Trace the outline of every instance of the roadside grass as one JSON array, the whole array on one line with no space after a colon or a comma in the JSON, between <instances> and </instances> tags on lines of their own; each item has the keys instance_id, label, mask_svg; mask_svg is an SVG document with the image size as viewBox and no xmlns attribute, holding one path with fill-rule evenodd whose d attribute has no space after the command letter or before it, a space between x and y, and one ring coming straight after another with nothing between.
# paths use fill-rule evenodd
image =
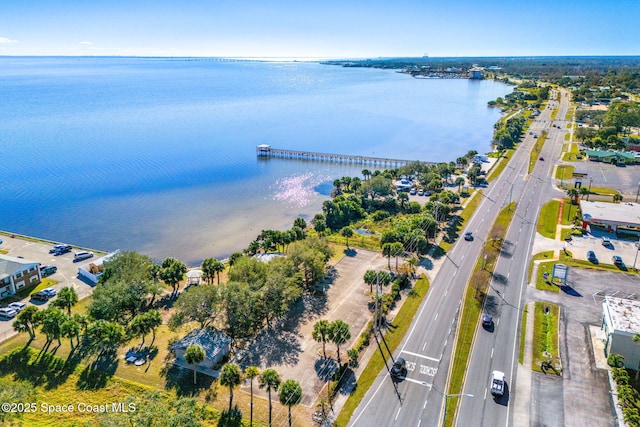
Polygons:
<instances>
[{"instance_id":1,"label":"roadside grass","mask_svg":"<svg viewBox=\"0 0 640 427\"><path fill-rule=\"evenodd\" d=\"M555 179L559 179L562 181L566 180L571 179L573 174L575 170L575 167L571 165L559 165L556 167L555 178Z\"/></svg>"},{"instance_id":2,"label":"roadside grass","mask_svg":"<svg viewBox=\"0 0 640 427\"><path fill-rule=\"evenodd\" d=\"M555 120L558 114L559 109L558 108L554 108L550 114L550 116L551 120Z\"/></svg>"},{"instance_id":3,"label":"roadside grass","mask_svg":"<svg viewBox=\"0 0 640 427\"><path fill-rule=\"evenodd\" d=\"M528 169L528 173L532 172L539 157L545 141L547 136L547 133L542 133L537 139L534 145L530 154L529 164Z\"/></svg>"},{"instance_id":4,"label":"roadside grass","mask_svg":"<svg viewBox=\"0 0 640 427\"><path fill-rule=\"evenodd\" d=\"M520 332L519 355L518 360L521 365L523 364L524 354L524 349L526 334L527 315L528 311L528 305L525 305L522 316L521 328Z\"/></svg>"},{"instance_id":5,"label":"roadside grass","mask_svg":"<svg viewBox=\"0 0 640 427\"><path fill-rule=\"evenodd\" d=\"M375 251L380 251L381 247L380 242L380 236L376 233L369 235L358 234L354 229L353 236L348 239L350 248L352 246ZM326 236L328 242L346 247L346 241L347 239L338 232Z\"/></svg>"},{"instance_id":6,"label":"roadside grass","mask_svg":"<svg viewBox=\"0 0 640 427\"><path fill-rule=\"evenodd\" d=\"M514 153L515 153L515 149L507 149L503 154L496 164L493 167L489 173L486 178L487 182L491 182L499 176L506 167Z\"/></svg>"},{"instance_id":7,"label":"roadside grass","mask_svg":"<svg viewBox=\"0 0 640 427\"><path fill-rule=\"evenodd\" d=\"M574 116L575 108L570 108L567 112L565 116L565 120L569 122L571 122L572 121Z\"/></svg>"},{"instance_id":8,"label":"roadside grass","mask_svg":"<svg viewBox=\"0 0 640 427\"><path fill-rule=\"evenodd\" d=\"M591 194L596 195L608 196L612 196L620 193L619 191L611 188L603 187L598 187L592 186L591 189Z\"/></svg>"},{"instance_id":9,"label":"roadside grass","mask_svg":"<svg viewBox=\"0 0 640 427\"><path fill-rule=\"evenodd\" d=\"M566 133L563 138L566 141L570 141L571 133Z\"/></svg>"},{"instance_id":10,"label":"roadside grass","mask_svg":"<svg viewBox=\"0 0 640 427\"><path fill-rule=\"evenodd\" d=\"M561 225L569 225L573 224L573 220L576 216L580 217L580 208L579 204L575 206L569 198L564 199L564 204L561 221Z\"/></svg>"},{"instance_id":11,"label":"roadside grass","mask_svg":"<svg viewBox=\"0 0 640 427\"><path fill-rule=\"evenodd\" d=\"M560 292L560 287L557 285L547 280L544 280L544 274L547 273L550 280L553 270L553 266L557 263L562 263L558 260L553 260L555 261L541 262L538 264L538 268L536 280L536 289L558 293Z\"/></svg>"},{"instance_id":12,"label":"roadside grass","mask_svg":"<svg viewBox=\"0 0 640 427\"><path fill-rule=\"evenodd\" d=\"M463 228L465 223L472 217L480 203L482 199L483 190L475 190L470 197L467 203L464 208L458 216L459 216L461 220L459 224L459 228ZM450 243L443 240L438 245L444 252L448 252L451 248L453 246L453 242Z\"/></svg>"},{"instance_id":13,"label":"roadside grass","mask_svg":"<svg viewBox=\"0 0 640 427\"><path fill-rule=\"evenodd\" d=\"M572 162L579 162L583 160L583 156L580 153L578 145L575 143L569 143L566 151L562 156L562 160Z\"/></svg>"},{"instance_id":14,"label":"roadside grass","mask_svg":"<svg viewBox=\"0 0 640 427\"><path fill-rule=\"evenodd\" d=\"M638 272L633 270L632 266L628 266L626 270L622 270L613 264L611 259L599 260L598 264L595 264L587 260L577 259L574 258L571 252L564 253L562 250L560 253L560 262L568 266L573 267L577 267L594 269L606 271L620 272L624 272L626 274L638 274Z\"/></svg>"},{"instance_id":15,"label":"roadside grass","mask_svg":"<svg viewBox=\"0 0 640 427\"><path fill-rule=\"evenodd\" d=\"M418 279L406 300L393 320L392 328L389 328L385 334L385 340L392 354L402 341L410 326L413 318L429 289L430 284L427 278L423 275ZM336 420L334 425L339 426L346 426L355 410L360 403L378 375L385 365L386 355L384 359L378 350L373 355L357 380L357 385L353 393L349 396Z\"/></svg>"},{"instance_id":16,"label":"roadside grass","mask_svg":"<svg viewBox=\"0 0 640 427\"><path fill-rule=\"evenodd\" d=\"M554 251L546 251L533 255L529 266L527 279L527 283L530 283L531 281L532 274L534 265L534 261L543 260L552 260L554 255Z\"/></svg>"},{"instance_id":17,"label":"roadside grass","mask_svg":"<svg viewBox=\"0 0 640 427\"><path fill-rule=\"evenodd\" d=\"M537 226L537 232L543 236L549 238L554 239L555 237L557 223L560 207L560 201L556 200L551 200L544 204L540 211Z\"/></svg>"},{"instance_id":18,"label":"roadside grass","mask_svg":"<svg viewBox=\"0 0 640 427\"><path fill-rule=\"evenodd\" d=\"M500 254L502 247L502 240L489 242L485 245L486 253L485 269L482 269L483 259L483 254L480 254L475 264L474 270L464 296L464 302L461 310L453 359L451 367L448 388L446 394L451 395L460 394L467 366L469 354L484 300L492 275L492 268L488 268L494 266ZM503 239L515 212L516 202L512 203L501 210L489 233L489 239ZM448 412L452 413L457 409L458 397L446 401ZM451 417L446 421L445 426L451 426L455 417Z\"/></svg>"},{"instance_id":19,"label":"roadside grass","mask_svg":"<svg viewBox=\"0 0 640 427\"><path fill-rule=\"evenodd\" d=\"M557 375L561 375L561 371L556 371L555 364L560 362L558 340L558 333L560 309L557 305L550 303L537 301L535 304L534 317L534 330L532 356L532 370L539 372L552 373ZM543 370L542 365L544 361L551 361L551 369Z\"/></svg>"}]
</instances>

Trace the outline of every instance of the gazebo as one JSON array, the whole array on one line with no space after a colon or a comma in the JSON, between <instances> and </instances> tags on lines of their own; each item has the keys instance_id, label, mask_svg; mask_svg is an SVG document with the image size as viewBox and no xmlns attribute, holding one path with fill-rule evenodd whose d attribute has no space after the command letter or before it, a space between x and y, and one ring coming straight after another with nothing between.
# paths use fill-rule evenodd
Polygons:
<instances>
[{"instance_id":1,"label":"gazebo","mask_svg":"<svg viewBox=\"0 0 640 427\"><path fill-rule=\"evenodd\" d=\"M187 279L187 285L197 285L201 284L203 273L203 271L199 269L192 269L194 270L190 270L186 273Z\"/></svg>"}]
</instances>

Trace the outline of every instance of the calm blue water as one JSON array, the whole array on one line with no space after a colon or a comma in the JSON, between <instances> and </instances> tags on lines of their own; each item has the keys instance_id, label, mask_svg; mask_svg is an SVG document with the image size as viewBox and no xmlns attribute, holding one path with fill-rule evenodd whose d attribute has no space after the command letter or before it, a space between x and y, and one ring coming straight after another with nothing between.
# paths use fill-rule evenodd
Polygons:
<instances>
[{"instance_id":1,"label":"calm blue water","mask_svg":"<svg viewBox=\"0 0 640 427\"><path fill-rule=\"evenodd\" d=\"M125 58L0 58L0 154L1 158L0 229L105 250L121 249L136 250L160 259L172 255L192 265L209 256L223 257L246 246L263 228L288 228L299 214L311 219L326 198L315 189L326 189L337 176L358 175L364 167L256 158L255 145L266 143L275 147L434 161L451 161L470 150L487 151L498 111L486 108L487 101L512 91L507 85L486 81L414 79L394 71L326 66L313 63L275 63Z\"/></svg>"}]
</instances>

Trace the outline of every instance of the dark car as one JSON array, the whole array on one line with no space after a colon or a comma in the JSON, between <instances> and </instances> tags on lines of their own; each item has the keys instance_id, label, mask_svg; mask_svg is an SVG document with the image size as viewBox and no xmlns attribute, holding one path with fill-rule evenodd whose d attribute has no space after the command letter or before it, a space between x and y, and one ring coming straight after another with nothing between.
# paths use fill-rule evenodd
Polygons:
<instances>
[{"instance_id":1,"label":"dark car","mask_svg":"<svg viewBox=\"0 0 640 427\"><path fill-rule=\"evenodd\" d=\"M614 265L618 266L619 267L624 265L624 263L621 257L616 255L615 254L612 258Z\"/></svg>"},{"instance_id":2,"label":"dark car","mask_svg":"<svg viewBox=\"0 0 640 427\"><path fill-rule=\"evenodd\" d=\"M486 329L491 329L493 325L493 320L491 316L486 314L482 316L482 326Z\"/></svg>"},{"instance_id":3,"label":"dark car","mask_svg":"<svg viewBox=\"0 0 640 427\"><path fill-rule=\"evenodd\" d=\"M406 362L404 358L400 357L398 358L397 358L390 371L390 374L394 377L401 377L405 375L406 375Z\"/></svg>"},{"instance_id":4,"label":"dark car","mask_svg":"<svg viewBox=\"0 0 640 427\"><path fill-rule=\"evenodd\" d=\"M71 245L61 244L62 245L57 245L53 248L53 252L55 255L59 255L67 253L72 251L72 249L73 249Z\"/></svg>"},{"instance_id":5,"label":"dark car","mask_svg":"<svg viewBox=\"0 0 640 427\"><path fill-rule=\"evenodd\" d=\"M56 266L48 265L43 265L45 266L40 266L40 270L41 274L42 277L46 277L53 274L57 272L57 268Z\"/></svg>"},{"instance_id":6,"label":"dark car","mask_svg":"<svg viewBox=\"0 0 640 427\"><path fill-rule=\"evenodd\" d=\"M464 239L467 241L473 241L474 238L472 232L466 232L464 235Z\"/></svg>"},{"instance_id":7,"label":"dark car","mask_svg":"<svg viewBox=\"0 0 640 427\"><path fill-rule=\"evenodd\" d=\"M597 264L598 262L598 260L596 256L594 251L588 251L587 253L587 257L588 261L593 262L591 263Z\"/></svg>"},{"instance_id":8,"label":"dark car","mask_svg":"<svg viewBox=\"0 0 640 427\"><path fill-rule=\"evenodd\" d=\"M544 161L544 158L543 157L539 157L540 162L541 161Z\"/></svg>"}]
</instances>

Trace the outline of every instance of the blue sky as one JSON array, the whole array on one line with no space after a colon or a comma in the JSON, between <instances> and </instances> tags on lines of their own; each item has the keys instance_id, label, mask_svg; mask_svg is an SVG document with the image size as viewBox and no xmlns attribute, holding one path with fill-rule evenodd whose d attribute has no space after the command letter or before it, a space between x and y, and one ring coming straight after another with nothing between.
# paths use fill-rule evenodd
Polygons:
<instances>
[{"instance_id":1,"label":"blue sky","mask_svg":"<svg viewBox=\"0 0 640 427\"><path fill-rule=\"evenodd\" d=\"M403 56L523 56L559 55L640 55L640 0L543 0L523 1L492 0L482 1L460 0L385 1L225 0L1 0L0 5L0 55L105 55L353 58Z\"/></svg>"}]
</instances>

